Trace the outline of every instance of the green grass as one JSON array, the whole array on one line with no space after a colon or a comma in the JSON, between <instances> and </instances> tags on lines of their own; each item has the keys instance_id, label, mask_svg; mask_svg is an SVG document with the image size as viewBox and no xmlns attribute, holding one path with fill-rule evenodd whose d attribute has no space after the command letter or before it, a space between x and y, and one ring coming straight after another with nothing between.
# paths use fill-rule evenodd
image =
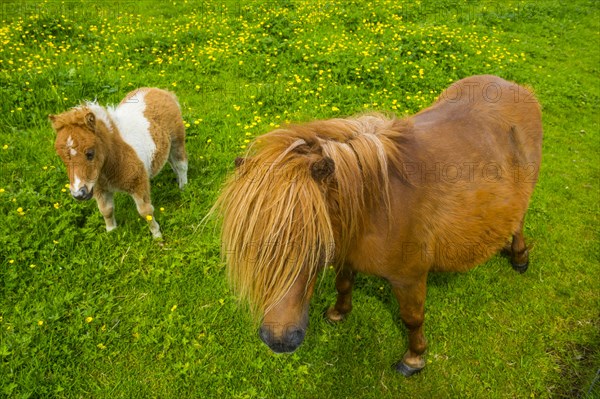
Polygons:
<instances>
[{"instance_id":1,"label":"green grass","mask_svg":"<svg viewBox=\"0 0 600 399\"><path fill-rule=\"evenodd\" d=\"M499 2L457 1L278 1L262 2L54 2L1 3L0 58L0 396L15 398L39 397L366 398L534 398L600 397L600 383L587 395L600 364L599 249L598 243L600 52L598 1L540 0ZM248 314L229 291L220 259L218 234L213 223L201 224L236 156L244 152L247 141L283 122L342 116L375 109L409 115L428 105L452 81L480 72L495 74L533 87L544 107L544 157L539 183L530 206L525 231L532 246L530 271L518 276L499 255L466 274L437 274L430 276L426 314L427 368L408 380L391 369L407 347L393 294L382 280L364 275L357 279L353 312L346 322L332 327L320 315L335 298L332 273L325 274L313 298L307 339L294 355L274 355L259 340ZM94 202L77 203L62 188L68 183L64 167L53 151L54 134L45 117L96 97L101 104L117 103L131 88L154 85L174 91L182 103L190 162L190 185L180 193L169 169L153 180L152 197L167 245L157 246L128 196L116 196L117 230L108 234Z\"/></svg>"}]
</instances>

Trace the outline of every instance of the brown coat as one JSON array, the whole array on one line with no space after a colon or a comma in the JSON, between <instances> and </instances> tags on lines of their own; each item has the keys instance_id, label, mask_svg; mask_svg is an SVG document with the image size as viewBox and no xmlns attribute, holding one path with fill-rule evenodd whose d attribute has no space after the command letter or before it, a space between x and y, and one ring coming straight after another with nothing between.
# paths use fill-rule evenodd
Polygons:
<instances>
[{"instance_id":1,"label":"brown coat","mask_svg":"<svg viewBox=\"0 0 600 399\"><path fill-rule=\"evenodd\" d=\"M524 217L537 179L541 158L542 130L540 106L529 90L494 76L485 75L467 78L457 82L444 91L434 105L409 118L398 119L375 115L312 122L279 129L257 138L244 161L239 161L236 173L227 183L215 207L223 217L222 241L229 277L238 294L248 301L257 319L262 322L260 337L276 352L294 351L303 342L308 320L308 306L318 272L332 262L336 268L337 303L326 313L329 320L340 321L352 309L351 296L354 273L361 272L379 276L388 280L398 300L401 318L409 330L409 349L396 368L407 376L423 368L426 343L423 332L424 308L427 276L430 271L465 271L484 261L506 245L511 236L511 261L517 270L524 271L528 263L528 256L522 233Z\"/></svg>"},{"instance_id":2,"label":"brown coat","mask_svg":"<svg viewBox=\"0 0 600 399\"><path fill-rule=\"evenodd\" d=\"M67 168L71 192L74 198L84 200L94 197L105 220L107 231L115 229L113 192L118 191L127 192L134 198L139 214L146 219L155 238L161 238L160 228L154 217L150 196L150 178L156 175L168 160L177 175L180 189L187 183L187 156L185 150L185 131L178 102L174 94L155 88L143 88L131 91L116 108L105 108L92 101L59 115L49 115L52 125L57 134L55 149Z\"/></svg>"}]
</instances>

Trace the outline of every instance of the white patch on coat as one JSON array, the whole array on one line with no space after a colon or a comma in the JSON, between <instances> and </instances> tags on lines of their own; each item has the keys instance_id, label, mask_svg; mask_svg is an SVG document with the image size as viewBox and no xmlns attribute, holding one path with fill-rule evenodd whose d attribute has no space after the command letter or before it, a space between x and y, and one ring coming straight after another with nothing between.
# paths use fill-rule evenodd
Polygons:
<instances>
[{"instance_id":1,"label":"white patch on coat","mask_svg":"<svg viewBox=\"0 0 600 399\"><path fill-rule=\"evenodd\" d=\"M144 99L145 91L141 91L135 95L136 101L128 101L120 104L117 108L109 110L111 116L124 141L132 147L144 165L150 177L152 176L151 169L152 161L156 150L156 146L150 133L150 123L144 115L146 104Z\"/></svg>"}]
</instances>

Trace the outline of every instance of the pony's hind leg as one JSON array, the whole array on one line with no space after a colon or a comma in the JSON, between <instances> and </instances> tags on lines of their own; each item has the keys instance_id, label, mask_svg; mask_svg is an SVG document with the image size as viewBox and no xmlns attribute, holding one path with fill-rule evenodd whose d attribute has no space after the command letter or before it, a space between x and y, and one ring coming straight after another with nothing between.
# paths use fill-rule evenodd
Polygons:
<instances>
[{"instance_id":1,"label":"pony's hind leg","mask_svg":"<svg viewBox=\"0 0 600 399\"><path fill-rule=\"evenodd\" d=\"M180 189L182 189L187 183L188 160L185 148L185 144L184 133L178 134L173 138L169 155L169 163L171 166L177 177L177 181Z\"/></svg>"},{"instance_id":2,"label":"pony's hind leg","mask_svg":"<svg viewBox=\"0 0 600 399\"><path fill-rule=\"evenodd\" d=\"M520 230L513 235L511 247L511 262L513 269L520 273L524 273L528 269L529 261L529 257L528 248L526 247L523 235L522 230Z\"/></svg>"},{"instance_id":3,"label":"pony's hind leg","mask_svg":"<svg viewBox=\"0 0 600 399\"><path fill-rule=\"evenodd\" d=\"M344 319L347 314L352 310L352 290L355 273L351 270L344 268L339 271L336 277L336 289L338 293L337 299L335 305L327 310L325 315L330 322L338 322Z\"/></svg>"},{"instance_id":4,"label":"pony's hind leg","mask_svg":"<svg viewBox=\"0 0 600 399\"><path fill-rule=\"evenodd\" d=\"M518 230L513 234L512 241L510 248L510 258L513 269L520 273L524 273L527 269L529 264L529 256L528 249L525 243L523 232L523 220L520 225Z\"/></svg>"}]
</instances>

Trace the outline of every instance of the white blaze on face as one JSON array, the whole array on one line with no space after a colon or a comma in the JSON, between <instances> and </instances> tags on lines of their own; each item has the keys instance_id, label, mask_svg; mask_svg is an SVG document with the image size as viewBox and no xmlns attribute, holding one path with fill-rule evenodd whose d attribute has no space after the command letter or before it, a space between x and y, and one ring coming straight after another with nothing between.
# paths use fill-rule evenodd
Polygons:
<instances>
[{"instance_id":1,"label":"white blaze on face","mask_svg":"<svg viewBox=\"0 0 600 399\"><path fill-rule=\"evenodd\" d=\"M85 186L89 192L94 188L95 182L88 182L84 181L76 174L74 174L73 180L74 181L70 183L70 190L72 195L76 194Z\"/></svg>"},{"instance_id":2,"label":"white blaze on face","mask_svg":"<svg viewBox=\"0 0 600 399\"><path fill-rule=\"evenodd\" d=\"M80 178L75 173L73 181L71 184L70 190L72 194L77 193L84 185Z\"/></svg>"},{"instance_id":3,"label":"white blaze on face","mask_svg":"<svg viewBox=\"0 0 600 399\"><path fill-rule=\"evenodd\" d=\"M74 195L80 191L82 187L86 186L90 191L94 184L88 185L76 174L73 175L73 180L70 184L70 190L72 195ZM73 148L74 142L72 136L69 136L66 142L66 146L71 156L75 156L78 152Z\"/></svg>"},{"instance_id":4,"label":"white blaze on face","mask_svg":"<svg viewBox=\"0 0 600 399\"><path fill-rule=\"evenodd\" d=\"M67 149L69 150L69 154L72 156L74 156L78 153L77 152L73 147L74 143L72 138L70 135L67 139L66 144Z\"/></svg>"},{"instance_id":5,"label":"white blaze on face","mask_svg":"<svg viewBox=\"0 0 600 399\"><path fill-rule=\"evenodd\" d=\"M70 190L72 194L74 194L78 192L84 185L81 179L75 173L74 176L73 180L70 184ZM66 141L66 146L68 150L70 155L73 156L77 154L77 151L73 148L74 142L72 136L68 136L67 140Z\"/></svg>"}]
</instances>

